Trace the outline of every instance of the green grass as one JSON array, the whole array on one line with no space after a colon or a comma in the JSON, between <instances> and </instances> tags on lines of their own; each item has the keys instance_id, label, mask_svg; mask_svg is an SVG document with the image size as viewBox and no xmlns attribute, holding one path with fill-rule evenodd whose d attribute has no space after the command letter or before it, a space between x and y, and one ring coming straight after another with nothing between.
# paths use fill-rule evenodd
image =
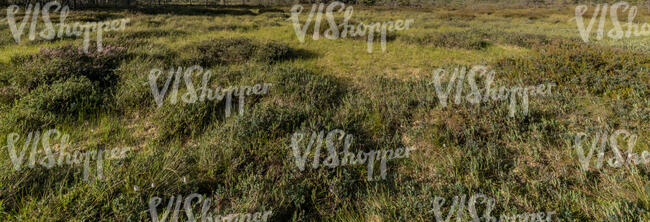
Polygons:
<instances>
[{"instance_id":1,"label":"green grass","mask_svg":"<svg viewBox=\"0 0 650 222\"><path fill-rule=\"evenodd\" d=\"M164 206L170 196L197 193L213 198L217 215L273 210L272 221L433 221L433 198L482 193L497 200L492 215L555 211L559 221L644 221L650 218L648 165L583 171L571 143L576 133L603 128L613 131L622 128L639 135L635 152L648 151L649 123L650 56L647 37L589 43L580 40L572 8L504 9L489 7L474 9L411 9L355 8L353 20L366 23L402 19L416 19L411 29L396 33L396 39L388 42L384 53L376 41L373 52L368 54L365 41L350 39L298 41L288 18L288 7L279 12L245 8L214 9L188 16L193 7L158 14L129 11L110 11L96 15L91 11L73 12L68 21L131 18L126 30L104 33L104 45L124 47L115 64L102 56L87 58L74 54L52 60L39 54L42 48L56 49L67 45L82 46L82 39L15 43L12 38L0 40L1 144L6 145L6 135L15 131L24 137L31 131L55 128L70 134L70 149L83 150L130 146L132 150L125 159L104 163L104 180L82 181L83 167L66 165L49 169L41 167L14 172L6 147L0 151L0 220L13 221L149 221L148 202L152 196L162 197ZM509 117L505 101L441 106L431 82L434 69L485 64L496 71L495 86L558 84L554 95L531 100L528 116ZM327 130L340 129L355 136L352 152L412 146L418 149L408 158L389 162L387 179L375 182L366 181L366 166L349 166L332 169L297 170L290 147L292 133ZM167 69L201 62L214 72L212 86L232 86L273 83L269 95L247 97L244 116L239 116L235 105L231 117L225 117L223 102L165 105L158 109L146 79L152 68ZM93 67L97 69L57 73L55 67ZM646 11L636 17L642 21L650 19ZM2 24L0 31L9 35L9 28ZM473 47L482 40L486 45Z\"/></svg>"}]
</instances>

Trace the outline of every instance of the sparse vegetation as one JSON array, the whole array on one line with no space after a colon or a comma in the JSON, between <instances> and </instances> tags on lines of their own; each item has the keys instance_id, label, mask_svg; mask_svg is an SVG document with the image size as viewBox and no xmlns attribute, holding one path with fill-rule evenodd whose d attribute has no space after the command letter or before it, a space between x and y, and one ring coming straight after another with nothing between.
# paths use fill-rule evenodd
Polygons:
<instances>
[{"instance_id":1,"label":"sparse vegetation","mask_svg":"<svg viewBox=\"0 0 650 222\"><path fill-rule=\"evenodd\" d=\"M216 200L212 205L221 215L272 210L271 221L434 221L433 203L435 196L451 197L464 194L483 193L497 200L492 215L555 211L557 221L646 221L650 218L649 165L583 171L571 145L576 132L604 128L613 131L622 127L639 134L635 152L650 151L647 141L650 136L650 56L646 38L630 38L623 43L606 41L585 43L579 40L572 6L501 10L499 4L460 8L456 6L420 9L355 6L353 24L411 18L415 21L410 29L390 34L386 52L368 53L364 37L297 41L287 8L172 6L110 10L97 14L93 11L72 11L68 22L131 18L124 31L106 32L102 52L81 53L82 38L16 43L9 35L9 27L0 23L0 58L0 143L5 146L8 133L19 132L22 143L28 132L56 128L71 135L68 149L84 151L99 148L125 146L134 147L125 159L103 163L104 179L83 182L83 167L66 166L47 169L38 166L15 172L7 148L0 149L0 221L150 221L149 198L162 196L165 207L170 196L198 193ZM340 129L355 136L351 151L389 149L408 146L417 148L411 157L389 162L387 180L366 181L367 166L352 166L297 170L290 145L292 133L327 131ZM551 96L531 98L528 116L509 117L507 103L492 101L441 105L431 82L434 68L470 67L483 64L495 71L495 86L558 84ZM211 88L272 83L269 94L246 97L244 115L239 115L237 97L233 97L232 115L225 117L225 100L157 105L147 80L151 69L167 70L196 65L212 70ZM650 20L650 14L641 12L638 19ZM165 77L160 77L157 86L165 85ZM177 94L188 92L183 83ZM201 77L191 76L196 86ZM467 212L462 221L471 220Z\"/></svg>"}]
</instances>

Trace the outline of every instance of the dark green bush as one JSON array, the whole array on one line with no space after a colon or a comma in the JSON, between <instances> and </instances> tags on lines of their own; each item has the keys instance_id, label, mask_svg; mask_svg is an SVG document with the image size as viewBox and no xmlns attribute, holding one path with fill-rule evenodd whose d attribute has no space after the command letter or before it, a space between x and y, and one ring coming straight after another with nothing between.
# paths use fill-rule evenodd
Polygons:
<instances>
[{"instance_id":1,"label":"dark green bush","mask_svg":"<svg viewBox=\"0 0 650 222\"><path fill-rule=\"evenodd\" d=\"M230 24L216 24L208 27L207 28L208 31L220 31L224 30L233 31L242 31L244 32L258 29L260 25L256 24L250 25Z\"/></svg>"},{"instance_id":2,"label":"dark green bush","mask_svg":"<svg viewBox=\"0 0 650 222\"><path fill-rule=\"evenodd\" d=\"M36 129L44 127L67 120L73 120L79 114L85 113L95 109L101 100L101 96L97 94L96 86L87 78L83 77L74 77L64 81L42 85L35 89L25 96L19 99L16 105L12 108L11 113L3 122L12 126L16 125L30 129Z\"/></svg>"},{"instance_id":3,"label":"dark green bush","mask_svg":"<svg viewBox=\"0 0 650 222\"><path fill-rule=\"evenodd\" d=\"M53 49L43 49L37 54L24 57L16 57L11 60L16 72L12 77L12 84L20 88L25 91L29 91L43 84L50 84L57 81L62 81L70 78L83 76L87 78L92 82L103 88L109 87L116 84L118 76L114 74L114 70L119 64L125 52L124 48L109 46L104 46L103 51L98 52L92 43L88 53L84 53L81 48L69 45Z\"/></svg>"},{"instance_id":4,"label":"dark green bush","mask_svg":"<svg viewBox=\"0 0 650 222\"><path fill-rule=\"evenodd\" d=\"M105 46L103 51L99 52L94 47L90 47L88 53L84 53L81 48L69 45L58 48L52 49L43 49L37 54L12 58L11 68L14 72L8 76L9 86L17 91L12 98L18 101L12 109L12 114L5 118L4 123L12 123L6 127L20 127L35 128L76 119L78 114L89 114L110 103L112 90L119 80L118 76L114 71L119 64L124 54L124 49L119 47Z\"/></svg>"},{"instance_id":5,"label":"dark green bush","mask_svg":"<svg viewBox=\"0 0 650 222\"><path fill-rule=\"evenodd\" d=\"M270 42L268 43L259 45L257 49L256 56L256 60L262 62L267 63L271 63L275 61L280 61L289 58L291 51L289 47L285 44L276 42Z\"/></svg>"},{"instance_id":6,"label":"dark green bush","mask_svg":"<svg viewBox=\"0 0 650 222\"><path fill-rule=\"evenodd\" d=\"M229 39L221 38L201 42L197 44L193 44L187 47L185 51L192 52L184 57L180 58L182 63L189 65L193 65L198 64L207 67L214 65L239 64L251 61L258 61L268 63L278 61L281 59L290 57L291 51L289 47L285 44L275 42L265 43L255 42L247 38L231 38Z\"/></svg>"},{"instance_id":7,"label":"dark green bush","mask_svg":"<svg viewBox=\"0 0 650 222\"><path fill-rule=\"evenodd\" d=\"M0 103L4 104L8 104L13 102L14 100L18 98L18 96L15 88L10 86L3 86L5 87L0 87Z\"/></svg>"}]
</instances>

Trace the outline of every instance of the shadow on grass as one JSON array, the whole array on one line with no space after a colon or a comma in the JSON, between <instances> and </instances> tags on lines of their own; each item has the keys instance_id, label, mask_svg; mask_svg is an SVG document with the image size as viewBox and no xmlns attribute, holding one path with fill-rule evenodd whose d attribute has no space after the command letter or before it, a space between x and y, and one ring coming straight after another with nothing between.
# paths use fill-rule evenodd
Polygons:
<instances>
[{"instance_id":1,"label":"shadow on grass","mask_svg":"<svg viewBox=\"0 0 650 222\"><path fill-rule=\"evenodd\" d=\"M312 59L319 57L319 54L315 52L303 49L291 49L290 56L287 57L289 58L285 58L289 60L299 59L303 59L307 60Z\"/></svg>"},{"instance_id":2,"label":"shadow on grass","mask_svg":"<svg viewBox=\"0 0 650 222\"><path fill-rule=\"evenodd\" d=\"M116 15L105 14L108 13L113 13L122 12L125 10L135 13L140 13L150 15L158 15L162 14L175 15L198 16L207 15L259 15L264 13L277 12L284 12L283 10L275 8L262 6L233 5L225 6L212 5L208 6L202 5L178 5L171 4L167 5L155 5L151 6L147 5L129 6L130 7L120 6L108 6L88 7L73 9L71 10L92 13L99 13L99 17L103 19L112 18L117 18ZM86 21L95 21L100 19L89 18L85 18Z\"/></svg>"},{"instance_id":3,"label":"shadow on grass","mask_svg":"<svg viewBox=\"0 0 650 222\"><path fill-rule=\"evenodd\" d=\"M176 5L168 5L164 6L159 6L147 7L141 6L128 9L131 11L152 15L164 14L179 15L199 15L197 16L206 15L215 15L219 16L224 15L253 15L253 16L268 12L283 12L283 10L272 8L267 8L260 6L198 6ZM253 12L256 8L260 13Z\"/></svg>"}]
</instances>

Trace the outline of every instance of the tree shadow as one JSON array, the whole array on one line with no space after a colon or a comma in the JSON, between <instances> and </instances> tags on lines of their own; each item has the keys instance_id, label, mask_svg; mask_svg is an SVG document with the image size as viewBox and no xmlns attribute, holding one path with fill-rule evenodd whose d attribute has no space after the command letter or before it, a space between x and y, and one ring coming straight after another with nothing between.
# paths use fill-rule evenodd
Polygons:
<instances>
[{"instance_id":1,"label":"tree shadow","mask_svg":"<svg viewBox=\"0 0 650 222\"><path fill-rule=\"evenodd\" d=\"M225 15L253 15L253 16L268 12L283 12L282 10L273 8L268 8L261 6L199 6L177 5L166 5L162 6L154 6L150 7L142 6L128 9L131 11L151 15L165 14L178 15L187 15L191 16L212 15L220 16ZM253 11L257 9L257 13Z\"/></svg>"},{"instance_id":2,"label":"tree shadow","mask_svg":"<svg viewBox=\"0 0 650 222\"><path fill-rule=\"evenodd\" d=\"M258 15L267 12L283 12L282 10L271 7L258 6L236 5L224 6L212 5L208 6L204 5L188 5L169 4L165 5L150 5L124 6L87 6L74 8L70 6L71 10L84 12L85 11L95 13L113 13L122 12L127 9L130 12L151 15L167 14L172 15L186 15L191 16L214 15L220 16L221 15ZM259 11L259 14L253 11Z\"/></svg>"}]
</instances>

